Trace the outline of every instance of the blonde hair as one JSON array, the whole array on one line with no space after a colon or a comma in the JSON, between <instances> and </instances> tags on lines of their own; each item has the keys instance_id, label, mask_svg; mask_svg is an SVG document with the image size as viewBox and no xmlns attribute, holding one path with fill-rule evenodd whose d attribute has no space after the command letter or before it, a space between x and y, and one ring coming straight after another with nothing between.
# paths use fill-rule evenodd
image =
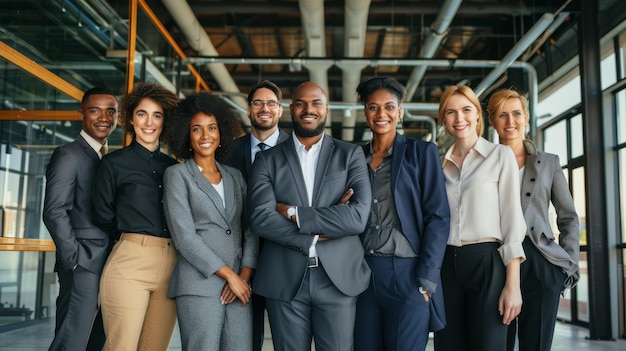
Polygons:
<instances>
[{"instance_id":1,"label":"blonde hair","mask_svg":"<svg viewBox=\"0 0 626 351\"><path fill-rule=\"evenodd\" d=\"M451 96L456 95L461 95L465 97L476 107L478 114L478 121L476 129L477 135L481 136L484 130L484 124L482 121L483 113L481 105L479 100L474 91L468 86L462 85L456 86L451 86L445 89L440 99L438 114L438 123L443 126L444 116L444 110Z\"/></svg>"},{"instance_id":2,"label":"blonde hair","mask_svg":"<svg viewBox=\"0 0 626 351\"><path fill-rule=\"evenodd\" d=\"M488 118L491 125L493 126L495 119L499 116L505 102L510 99L518 99L522 106L523 112L528 119L530 114L529 111L528 102L526 98L520 93L512 89L502 89L492 94L488 102L487 108Z\"/></svg>"}]
</instances>

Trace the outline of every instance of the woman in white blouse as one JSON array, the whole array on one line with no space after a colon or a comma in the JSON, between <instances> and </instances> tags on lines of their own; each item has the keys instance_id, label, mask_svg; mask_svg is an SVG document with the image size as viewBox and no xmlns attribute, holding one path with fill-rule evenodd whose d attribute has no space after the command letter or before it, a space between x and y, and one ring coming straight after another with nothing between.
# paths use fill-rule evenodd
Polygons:
<instances>
[{"instance_id":1,"label":"woman in white blouse","mask_svg":"<svg viewBox=\"0 0 626 351\"><path fill-rule=\"evenodd\" d=\"M507 327L517 316L521 310L522 300L520 289L520 264L525 258L522 243L526 227L520 203L519 180L516 160L510 148L489 142L480 136L483 130L482 110L476 94L468 86L451 86L443 92L440 102L438 120L455 141L442 159L442 164L451 215L448 243L441 272L447 325L445 329L435 334L435 347L436 351L461 350L501 351L506 349Z\"/></svg>"}]
</instances>

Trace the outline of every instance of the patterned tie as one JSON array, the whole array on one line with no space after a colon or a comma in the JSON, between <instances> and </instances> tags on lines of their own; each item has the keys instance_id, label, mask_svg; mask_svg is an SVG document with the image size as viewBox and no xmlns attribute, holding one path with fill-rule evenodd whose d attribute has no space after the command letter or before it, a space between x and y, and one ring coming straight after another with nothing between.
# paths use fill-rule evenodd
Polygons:
<instances>
[{"instance_id":1,"label":"patterned tie","mask_svg":"<svg viewBox=\"0 0 626 351\"><path fill-rule=\"evenodd\" d=\"M107 151L107 147L104 145L100 148L100 152L102 156L106 155Z\"/></svg>"},{"instance_id":2,"label":"patterned tie","mask_svg":"<svg viewBox=\"0 0 626 351\"><path fill-rule=\"evenodd\" d=\"M262 151L265 151L263 150L267 149L268 145L262 142L258 144L259 149Z\"/></svg>"}]
</instances>

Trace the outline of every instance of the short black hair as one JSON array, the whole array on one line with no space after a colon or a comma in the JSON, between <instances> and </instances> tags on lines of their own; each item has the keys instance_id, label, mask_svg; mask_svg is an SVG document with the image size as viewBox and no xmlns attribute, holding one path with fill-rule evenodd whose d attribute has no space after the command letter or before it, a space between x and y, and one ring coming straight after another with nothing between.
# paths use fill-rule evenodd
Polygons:
<instances>
[{"instance_id":1,"label":"short black hair","mask_svg":"<svg viewBox=\"0 0 626 351\"><path fill-rule=\"evenodd\" d=\"M358 96L361 103L365 105L367 102L371 94L380 89L384 89L388 91L392 94L397 98L399 103L402 103L406 95L406 89L403 85L393 78L389 77L376 77L364 81L359 84L356 90Z\"/></svg>"},{"instance_id":2,"label":"short black hair","mask_svg":"<svg viewBox=\"0 0 626 351\"><path fill-rule=\"evenodd\" d=\"M85 92L82 98L81 103L81 107L85 107L84 106L89 98L93 95L109 95L114 96L114 94L108 89L104 87L93 87Z\"/></svg>"},{"instance_id":3,"label":"short black hair","mask_svg":"<svg viewBox=\"0 0 626 351\"><path fill-rule=\"evenodd\" d=\"M172 122L169 130L166 136L166 142L175 156L179 159L189 159L194 155L190 149L190 121L193 116L199 113L203 113L216 117L220 135L220 146L216 151L215 157L218 162L222 163L226 163L230 157L236 143L235 134L235 125L238 120L237 114L228 104L225 100L216 94L205 92L201 92L192 94L181 100L179 105L171 117Z\"/></svg>"}]
</instances>

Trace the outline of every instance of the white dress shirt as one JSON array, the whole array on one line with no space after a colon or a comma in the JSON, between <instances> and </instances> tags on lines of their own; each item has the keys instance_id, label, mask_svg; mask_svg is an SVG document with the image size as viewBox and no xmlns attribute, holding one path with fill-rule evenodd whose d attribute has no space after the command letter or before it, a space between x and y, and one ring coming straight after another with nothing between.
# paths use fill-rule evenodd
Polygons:
<instances>
[{"instance_id":1,"label":"white dress shirt","mask_svg":"<svg viewBox=\"0 0 626 351\"><path fill-rule=\"evenodd\" d=\"M526 229L526 225L521 205L519 173L515 157L510 147L491 143L480 137L463 162L460 168L451 158L455 145L450 148L444 156L442 164L450 210L450 233L447 245L458 246L486 242L497 242L501 244L499 251L505 265L512 259L520 257L525 259L522 243Z\"/></svg>"},{"instance_id":2,"label":"white dress shirt","mask_svg":"<svg viewBox=\"0 0 626 351\"><path fill-rule=\"evenodd\" d=\"M94 138L92 137L83 130L81 129L80 135L85 139L90 146L90 147L94 149L100 158L104 157L103 156L100 151L103 145L102 144ZM104 145L108 150L108 140Z\"/></svg>"},{"instance_id":3,"label":"white dress shirt","mask_svg":"<svg viewBox=\"0 0 626 351\"><path fill-rule=\"evenodd\" d=\"M292 136L296 148L296 152L298 156L305 184L308 197L308 205L312 206L313 191L315 180L315 175L320 153L322 143L324 136L324 132L318 142L312 145L311 148L307 151L304 146L297 138L293 132ZM317 256L316 243L318 241L319 235L315 235L313 242L309 250L309 257L313 257ZM296 220L299 227L299 218L296 206Z\"/></svg>"}]
</instances>

